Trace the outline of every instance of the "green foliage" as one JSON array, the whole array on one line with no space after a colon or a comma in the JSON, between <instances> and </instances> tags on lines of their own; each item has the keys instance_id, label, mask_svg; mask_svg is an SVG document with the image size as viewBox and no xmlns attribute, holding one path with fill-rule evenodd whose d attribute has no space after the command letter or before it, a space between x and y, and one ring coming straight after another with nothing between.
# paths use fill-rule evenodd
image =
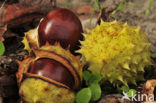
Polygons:
<instances>
[{"instance_id":1,"label":"green foliage","mask_svg":"<svg viewBox=\"0 0 156 103\"><path fill-rule=\"evenodd\" d=\"M136 4L123 5L126 3L126 0L122 0L119 5L112 13L112 14L116 14L114 13L118 12L122 10L126 10L125 9L138 5Z\"/></svg>"},{"instance_id":2,"label":"green foliage","mask_svg":"<svg viewBox=\"0 0 156 103\"><path fill-rule=\"evenodd\" d=\"M136 94L136 90L135 89L131 89L127 92L126 93L128 97L132 97Z\"/></svg>"},{"instance_id":3,"label":"green foliage","mask_svg":"<svg viewBox=\"0 0 156 103\"><path fill-rule=\"evenodd\" d=\"M88 85L88 86L94 83L99 83L101 81L102 77L100 74L94 74L93 76L92 74L88 80L87 82L86 80L86 85Z\"/></svg>"},{"instance_id":4,"label":"green foliage","mask_svg":"<svg viewBox=\"0 0 156 103\"><path fill-rule=\"evenodd\" d=\"M148 16L150 12L152 7L153 7L154 1L155 0L150 0L149 5L149 6L145 12L145 15Z\"/></svg>"},{"instance_id":5,"label":"green foliage","mask_svg":"<svg viewBox=\"0 0 156 103\"><path fill-rule=\"evenodd\" d=\"M134 89L130 89L130 88L126 86L121 86L123 87L119 87L117 88L119 93L122 93L124 91L127 95L128 97L132 97L136 94L136 90Z\"/></svg>"},{"instance_id":6,"label":"green foliage","mask_svg":"<svg viewBox=\"0 0 156 103\"><path fill-rule=\"evenodd\" d=\"M84 71L83 73L83 77L87 86L89 86L94 83L99 83L100 82L102 78L101 74L92 74L88 71Z\"/></svg>"},{"instance_id":7,"label":"green foliage","mask_svg":"<svg viewBox=\"0 0 156 103\"><path fill-rule=\"evenodd\" d=\"M152 53L151 57L152 56L154 58L156 58L156 53Z\"/></svg>"},{"instance_id":8,"label":"green foliage","mask_svg":"<svg viewBox=\"0 0 156 103\"><path fill-rule=\"evenodd\" d=\"M87 87L85 88L83 88L77 93L76 98L76 103L89 103L89 101L98 101L96 100L100 99L102 91L101 92L101 88L99 84L98 84L101 80L102 78L100 74L94 74L94 75L92 74L88 71L84 71L83 74L83 78ZM85 101L84 99L85 97Z\"/></svg>"},{"instance_id":9,"label":"green foliage","mask_svg":"<svg viewBox=\"0 0 156 103\"><path fill-rule=\"evenodd\" d=\"M94 0L94 4L96 8L97 7L99 11L102 11L102 8L99 2L99 0Z\"/></svg>"},{"instance_id":10,"label":"green foliage","mask_svg":"<svg viewBox=\"0 0 156 103\"><path fill-rule=\"evenodd\" d=\"M119 93L122 93L122 91L128 92L130 89L130 88L126 86L121 86L123 87L119 87L117 88Z\"/></svg>"},{"instance_id":11,"label":"green foliage","mask_svg":"<svg viewBox=\"0 0 156 103\"><path fill-rule=\"evenodd\" d=\"M134 4L124 5L126 2L126 0L122 0L119 5L112 13L113 14L122 10L124 10L131 7L136 6L139 4ZM152 7L153 7L154 3L154 0L150 0L149 3L149 5L145 12L145 15L148 16L150 12Z\"/></svg>"},{"instance_id":12,"label":"green foliage","mask_svg":"<svg viewBox=\"0 0 156 103\"><path fill-rule=\"evenodd\" d=\"M91 76L91 73L88 71L84 71L83 74L83 79L87 82Z\"/></svg>"},{"instance_id":13,"label":"green foliage","mask_svg":"<svg viewBox=\"0 0 156 103\"><path fill-rule=\"evenodd\" d=\"M64 7L67 8L68 8L68 3L69 5L70 0L66 0Z\"/></svg>"},{"instance_id":14,"label":"green foliage","mask_svg":"<svg viewBox=\"0 0 156 103\"><path fill-rule=\"evenodd\" d=\"M98 101L96 100L100 99L101 95L101 88L99 84L98 83L95 83L91 84L89 88L90 88L92 96L91 99L94 101Z\"/></svg>"},{"instance_id":15,"label":"green foliage","mask_svg":"<svg viewBox=\"0 0 156 103\"><path fill-rule=\"evenodd\" d=\"M91 92L90 88L85 88L81 89L77 94L76 97L76 103L89 103L89 102L91 98Z\"/></svg>"},{"instance_id":16,"label":"green foliage","mask_svg":"<svg viewBox=\"0 0 156 103\"><path fill-rule=\"evenodd\" d=\"M92 22L92 19L94 15L96 8L98 8L98 11L101 12L102 12L103 6L102 8L99 2L99 0L94 0L93 8L90 19L90 26Z\"/></svg>"},{"instance_id":17,"label":"green foliage","mask_svg":"<svg viewBox=\"0 0 156 103\"><path fill-rule=\"evenodd\" d=\"M0 42L0 56L4 54L5 50L5 46L4 46L3 42Z\"/></svg>"}]
</instances>

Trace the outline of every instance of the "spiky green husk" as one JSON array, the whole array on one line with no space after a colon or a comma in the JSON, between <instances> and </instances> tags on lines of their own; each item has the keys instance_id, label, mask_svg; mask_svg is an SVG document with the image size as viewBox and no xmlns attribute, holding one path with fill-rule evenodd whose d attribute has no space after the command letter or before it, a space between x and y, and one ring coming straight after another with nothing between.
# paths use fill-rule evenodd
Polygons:
<instances>
[{"instance_id":1,"label":"spiky green husk","mask_svg":"<svg viewBox=\"0 0 156 103\"><path fill-rule=\"evenodd\" d=\"M32 29L25 33L25 35L22 41L22 42L24 45L24 49L29 51L30 53L33 47L33 49L35 49L39 48L38 35L38 27L33 29Z\"/></svg>"},{"instance_id":2,"label":"spiky green husk","mask_svg":"<svg viewBox=\"0 0 156 103\"><path fill-rule=\"evenodd\" d=\"M49 83L37 78L26 78L22 83L20 87L19 93L22 94L21 96L25 103L74 103L75 96L74 92L68 89L61 87L59 87L53 84Z\"/></svg>"},{"instance_id":3,"label":"spiky green husk","mask_svg":"<svg viewBox=\"0 0 156 103\"><path fill-rule=\"evenodd\" d=\"M19 68L17 74L17 80L20 88L19 89L19 94L23 101L27 103L70 103L74 103L75 97L75 92L70 90L68 86L62 83L50 79L43 76L35 75L32 74L28 72L30 67L32 63L40 58L47 58L55 60L59 62L65 66L66 67L68 67L68 69L73 75L75 82L75 86L71 89L78 89L81 83L82 79L82 70L83 66L80 62L80 58L79 56L75 56L72 54L71 54L69 50L66 50L61 47L59 43L57 43L53 46L52 46L47 43L46 45L41 47L41 48L36 49L32 48L33 55L30 56L26 58L21 62L19 62Z\"/></svg>"},{"instance_id":4,"label":"spiky green husk","mask_svg":"<svg viewBox=\"0 0 156 103\"><path fill-rule=\"evenodd\" d=\"M80 42L82 45L80 50L77 51L82 54L83 58L85 58L85 63L89 63L89 70L93 73L101 73L103 77L104 80L108 80L112 83L116 85L123 83L127 86L127 83L131 83L135 84L137 79L138 80L143 79L143 77L144 67L149 65L151 64L150 55L150 45L146 36L143 31L141 31L139 27L131 26L127 25L127 23L124 24L120 22L115 21L111 22L105 22L101 21L101 24L96 26L93 30L88 30L86 34L84 34L85 40Z\"/></svg>"}]
</instances>

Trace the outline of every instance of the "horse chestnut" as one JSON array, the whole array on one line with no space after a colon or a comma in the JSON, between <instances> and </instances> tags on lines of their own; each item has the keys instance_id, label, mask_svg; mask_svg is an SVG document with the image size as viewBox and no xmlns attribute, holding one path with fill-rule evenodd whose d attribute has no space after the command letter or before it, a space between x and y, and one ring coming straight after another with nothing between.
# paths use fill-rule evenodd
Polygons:
<instances>
[{"instance_id":1,"label":"horse chestnut","mask_svg":"<svg viewBox=\"0 0 156 103\"><path fill-rule=\"evenodd\" d=\"M74 90L75 90L79 89L82 81L82 70L83 66L80 62L80 58L79 56L75 56L68 50L63 49L59 44L55 44L55 46L50 45L42 46L43 47L37 49L33 49L31 55L26 57L25 58L22 62L19 62L19 68L17 74L17 80L19 87L19 95L21 98L22 102L27 103L74 103L75 97L75 95Z\"/></svg>"},{"instance_id":2,"label":"horse chestnut","mask_svg":"<svg viewBox=\"0 0 156 103\"><path fill-rule=\"evenodd\" d=\"M56 81L59 82L60 82L67 85L68 87L73 88L74 84L74 77L72 75L65 66L55 60L47 58L41 58L37 60L32 64L30 71L29 69L29 73L36 74L38 74L40 76L44 76L51 79Z\"/></svg>"},{"instance_id":3,"label":"horse chestnut","mask_svg":"<svg viewBox=\"0 0 156 103\"><path fill-rule=\"evenodd\" d=\"M41 22L39 26L38 32L39 36L39 42L40 46L42 46L46 44L46 42L50 43L52 45L56 42L60 42L61 46L65 49L70 45L70 51L75 51L73 50L78 49L79 42L77 41L82 39L82 37L81 33L83 32L81 23L78 17L71 11L67 9L61 8L57 8L59 9L56 9L47 14L47 15Z\"/></svg>"}]
</instances>

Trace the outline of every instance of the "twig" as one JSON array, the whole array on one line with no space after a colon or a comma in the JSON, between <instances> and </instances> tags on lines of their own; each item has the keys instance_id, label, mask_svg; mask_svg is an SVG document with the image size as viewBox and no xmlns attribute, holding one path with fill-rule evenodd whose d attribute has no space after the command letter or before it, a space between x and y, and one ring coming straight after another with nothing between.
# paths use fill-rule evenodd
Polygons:
<instances>
[{"instance_id":1,"label":"twig","mask_svg":"<svg viewBox=\"0 0 156 103\"><path fill-rule=\"evenodd\" d=\"M0 10L3 8L6 2L6 0L2 3L2 4L0 8Z\"/></svg>"}]
</instances>

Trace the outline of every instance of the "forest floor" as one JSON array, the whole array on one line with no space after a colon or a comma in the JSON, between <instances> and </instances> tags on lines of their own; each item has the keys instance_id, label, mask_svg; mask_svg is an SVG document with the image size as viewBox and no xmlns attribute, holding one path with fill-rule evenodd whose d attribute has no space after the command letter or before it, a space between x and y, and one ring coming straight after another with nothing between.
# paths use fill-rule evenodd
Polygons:
<instances>
[{"instance_id":1,"label":"forest floor","mask_svg":"<svg viewBox=\"0 0 156 103\"><path fill-rule=\"evenodd\" d=\"M145 31L145 32L151 44L151 52L156 52L156 4L155 0L154 3L152 7L150 9L149 5L149 1L151 0L126 0L126 2L122 5L126 7L125 8L125 9L114 12L119 6L121 2L121 0L100 0L100 4L103 9L101 15L96 8L96 11L92 19L92 26L90 27L90 17L92 13L93 7L93 0L58 0L57 2L57 6L60 7L69 7L69 9L73 10L79 17L83 25L83 29L90 28L91 28L95 27L98 22L101 18L106 21L119 20L117 21L127 22L129 25L140 26L143 31ZM4 35L5 40L4 42L6 49L4 55L0 57L0 103L18 103L19 98L17 94L18 94L18 88L16 82L15 73L18 69L18 65L17 61L19 60L23 60L24 56L28 54L28 52L22 49L24 48L23 44L21 43L22 37L25 34L23 33L31 28L35 27L38 23L34 22L30 27L30 24L24 27L23 26L21 31L18 26L18 28L9 28L7 32L8 33L5 37ZM117 101L125 103L128 103L128 101L123 102L121 99L122 95L116 93L115 89L109 84L107 84L111 87L106 89L113 89L112 92L107 93L103 93L103 94L107 94L107 96L104 95L98 102L99 103L117 103ZM146 79L156 79L156 62L155 64L150 71L146 71L145 74ZM146 14L147 10L148 9L150 10L148 15ZM20 1L25 1L23 0L19 0ZM18 0L14 0L17 2ZM111 95L108 93L112 93ZM107 90L110 91L112 90Z\"/></svg>"}]
</instances>

